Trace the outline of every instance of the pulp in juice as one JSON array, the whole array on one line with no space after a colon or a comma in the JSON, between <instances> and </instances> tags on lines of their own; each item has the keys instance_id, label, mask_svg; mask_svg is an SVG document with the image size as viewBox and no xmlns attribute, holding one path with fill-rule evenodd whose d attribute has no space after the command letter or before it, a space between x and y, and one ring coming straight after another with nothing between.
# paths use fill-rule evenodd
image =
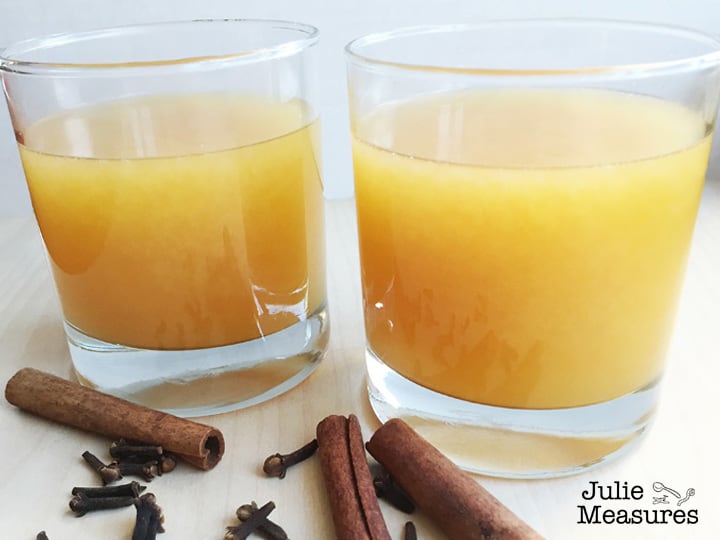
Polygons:
<instances>
[{"instance_id":1,"label":"pulp in juice","mask_svg":"<svg viewBox=\"0 0 720 540\"><path fill-rule=\"evenodd\" d=\"M85 334L105 342L148 349L194 349L238 343L266 336L304 319L325 301L323 202L317 150L318 129L305 102L272 103L264 99L228 94L198 94L134 98L72 110L36 123L19 135L20 151L35 212L48 253L66 321Z\"/></svg>"},{"instance_id":2,"label":"pulp in juice","mask_svg":"<svg viewBox=\"0 0 720 540\"><path fill-rule=\"evenodd\" d=\"M455 92L386 105L367 116L354 119L353 152L366 332L369 349L399 374L437 392L478 403L515 408L565 408L603 402L640 389L660 376L673 322L711 144L705 121L686 108L654 98L611 91L579 90L510 90Z\"/></svg>"}]
</instances>

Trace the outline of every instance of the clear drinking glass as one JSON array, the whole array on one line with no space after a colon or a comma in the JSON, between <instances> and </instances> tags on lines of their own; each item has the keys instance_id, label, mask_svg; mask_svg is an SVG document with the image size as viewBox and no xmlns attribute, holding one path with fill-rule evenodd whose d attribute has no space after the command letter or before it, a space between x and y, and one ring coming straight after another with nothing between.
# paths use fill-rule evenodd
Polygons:
<instances>
[{"instance_id":1,"label":"clear drinking glass","mask_svg":"<svg viewBox=\"0 0 720 540\"><path fill-rule=\"evenodd\" d=\"M464 468L489 475L535 477L569 474L618 454L645 430L653 415L705 173L720 90L720 42L713 37L680 28L610 21L574 20L495 21L476 25L418 27L365 36L346 47L370 400L380 420L400 416Z\"/></svg>"},{"instance_id":2,"label":"clear drinking glass","mask_svg":"<svg viewBox=\"0 0 720 540\"><path fill-rule=\"evenodd\" d=\"M73 365L80 382L133 401L188 417L222 412L264 401L298 384L315 369L327 346L328 330L324 265L323 198L319 159L319 130L313 73L317 28L292 22L255 20L202 20L118 28L29 40L5 49L0 65L5 92L30 193L61 302Z\"/></svg>"}]
</instances>

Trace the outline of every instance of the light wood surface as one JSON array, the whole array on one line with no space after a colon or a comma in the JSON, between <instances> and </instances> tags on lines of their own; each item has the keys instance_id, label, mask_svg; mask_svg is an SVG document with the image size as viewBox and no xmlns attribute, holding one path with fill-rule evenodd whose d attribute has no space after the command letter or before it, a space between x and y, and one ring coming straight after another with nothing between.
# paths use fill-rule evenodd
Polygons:
<instances>
[{"instance_id":1,"label":"light wood surface","mask_svg":"<svg viewBox=\"0 0 720 540\"><path fill-rule=\"evenodd\" d=\"M717 468L720 403L718 353L720 297L720 182L707 182L657 418L641 445L619 460L580 475L544 481L512 481L475 477L483 485L548 539L707 539L720 538L720 475ZM270 402L241 411L200 419L223 430L228 448L224 458L214 471L202 472L183 466L149 484L166 514L166 533L158 538L203 540L222 539L226 525L235 524L235 508L245 502L275 500L277 508L271 517L284 526L293 540L334 538L318 462L315 458L290 470L284 480L264 478L260 469L264 457L275 452L296 449L314 436L316 423L328 414L357 414L367 437L378 426L365 394L363 329L353 202L348 200L328 203L327 221L332 344L326 359L305 383ZM129 540L134 522L134 509L115 510L75 518L68 509L71 487L98 483L79 455L86 449L106 457L106 439L54 424L23 413L0 399L0 539L31 540L43 528L51 540L95 538ZM0 381L3 385L17 369L28 365L71 378L71 368L60 313L37 229L31 217L0 218ZM646 495L642 501L594 501L613 509L652 508L652 483L658 481L684 493L691 487L697 492L682 508L698 510L699 522L694 525L579 525L581 494L593 480L605 484L615 481L641 485ZM381 503L393 538L402 538L401 527L408 517ZM444 535L420 514L411 518L418 526L420 539L444 539Z\"/></svg>"}]
</instances>

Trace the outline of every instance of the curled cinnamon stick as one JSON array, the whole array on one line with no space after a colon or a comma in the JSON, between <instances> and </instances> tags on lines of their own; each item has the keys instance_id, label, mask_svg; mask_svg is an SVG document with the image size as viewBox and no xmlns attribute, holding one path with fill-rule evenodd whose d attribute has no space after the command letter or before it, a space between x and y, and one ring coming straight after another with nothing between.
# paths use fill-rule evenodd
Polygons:
<instances>
[{"instance_id":1,"label":"curled cinnamon stick","mask_svg":"<svg viewBox=\"0 0 720 540\"><path fill-rule=\"evenodd\" d=\"M387 422L374 433L367 445L368 452L389 471L401 487L405 489L419 508L438 524L451 540L537 540L543 538L468 475L400 419L394 419Z\"/></svg>"},{"instance_id":2,"label":"curled cinnamon stick","mask_svg":"<svg viewBox=\"0 0 720 540\"><path fill-rule=\"evenodd\" d=\"M317 425L318 451L326 489L331 507L334 526L338 540L390 540L390 536L379 506L367 462L360 425L354 414L347 417L334 415L326 418Z\"/></svg>"},{"instance_id":3,"label":"curled cinnamon stick","mask_svg":"<svg viewBox=\"0 0 720 540\"><path fill-rule=\"evenodd\" d=\"M92 432L115 438L131 439L162 446L165 450L175 453L189 463L201 469L209 470L219 462L224 452L224 439L222 433L215 428L138 405L32 368L25 368L18 371L8 382L5 389L5 396L8 402L22 409L51 420Z\"/></svg>"}]
</instances>

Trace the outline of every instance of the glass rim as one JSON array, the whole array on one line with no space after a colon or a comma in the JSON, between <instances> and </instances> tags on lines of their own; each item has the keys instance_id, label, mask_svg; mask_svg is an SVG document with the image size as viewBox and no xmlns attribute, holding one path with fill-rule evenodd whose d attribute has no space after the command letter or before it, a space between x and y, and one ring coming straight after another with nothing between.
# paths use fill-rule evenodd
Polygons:
<instances>
[{"instance_id":1,"label":"glass rim","mask_svg":"<svg viewBox=\"0 0 720 540\"><path fill-rule=\"evenodd\" d=\"M211 66L231 64L249 64L294 55L317 43L319 36L319 29L308 24L288 20L253 18L237 18L219 19L209 18L123 25L83 31L51 34L27 39L13 43L0 51L0 72L27 74L66 74L109 71L154 70L170 67L176 69L189 66ZM189 55L171 59L153 61L149 60L124 62L47 62L32 60L22 60L19 56L35 51L48 50L72 43L99 40L110 37L129 36L150 31L157 28L186 27L196 26L200 24L224 25L233 24L259 24L296 32L300 36L296 39L285 39L271 46L253 48L249 47L225 54L193 56Z\"/></svg>"},{"instance_id":2,"label":"glass rim","mask_svg":"<svg viewBox=\"0 0 720 540\"><path fill-rule=\"evenodd\" d=\"M678 72L720 65L720 36L695 29L677 25L618 19L594 18L527 18L493 19L475 23L435 24L402 27L387 31L370 33L351 40L344 49L348 61L362 65L416 72L432 72L443 74L490 76L498 77L597 76L627 75L635 73ZM684 37L690 41L708 44L709 52L668 60L620 63L608 65L567 68L514 68L458 67L381 59L381 54L365 55L361 51L367 47L404 38L436 34L476 31L503 28L533 27L540 28L545 26L549 29L553 25L558 26L636 30Z\"/></svg>"}]
</instances>

